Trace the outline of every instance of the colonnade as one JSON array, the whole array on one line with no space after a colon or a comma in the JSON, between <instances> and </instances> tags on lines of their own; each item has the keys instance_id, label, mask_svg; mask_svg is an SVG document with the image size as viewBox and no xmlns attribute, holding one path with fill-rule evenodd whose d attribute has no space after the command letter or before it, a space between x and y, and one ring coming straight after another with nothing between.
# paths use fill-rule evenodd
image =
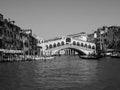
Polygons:
<instances>
[{"instance_id":1,"label":"colonnade","mask_svg":"<svg viewBox=\"0 0 120 90\"><path fill-rule=\"evenodd\" d=\"M72 49L65 49L65 55L75 55L76 53L76 51Z\"/></svg>"}]
</instances>

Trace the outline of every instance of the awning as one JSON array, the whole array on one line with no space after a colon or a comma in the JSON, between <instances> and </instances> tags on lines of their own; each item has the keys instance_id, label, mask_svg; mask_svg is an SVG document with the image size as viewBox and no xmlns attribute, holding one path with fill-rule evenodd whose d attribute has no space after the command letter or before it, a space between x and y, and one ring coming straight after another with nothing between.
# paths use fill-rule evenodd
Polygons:
<instances>
[{"instance_id":1,"label":"awning","mask_svg":"<svg viewBox=\"0 0 120 90\"><path fill-rule=\"evenodd\" d=\"M23 53L23 51L21 50L10 50L4 49L0 49L1 52L6 53L14 53L12 54L17 53Z\"/></svg>"}]
</instances>

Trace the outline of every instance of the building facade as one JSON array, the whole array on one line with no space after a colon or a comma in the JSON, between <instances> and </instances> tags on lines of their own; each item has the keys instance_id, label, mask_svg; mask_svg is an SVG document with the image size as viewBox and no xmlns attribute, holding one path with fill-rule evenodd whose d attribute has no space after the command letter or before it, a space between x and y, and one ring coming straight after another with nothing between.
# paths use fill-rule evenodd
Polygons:
<instances>
[{"instance_id":1,"label":"building facade","mask_svg":"<svg viewBox=\"0 0 120 90\"><path fill-rule=\"evenodd\" d=\"M0 16L0 54L7 55L7 56L12 53L13 54L24 54L22 53L29 55L27 54L32 55L30 54L35 55L37 54L37 44L38 42L36 38L32 35L32 31L31 29L25 30L22 29L18 26L14 24L16 22L14 21L10 21L10 19L4 19L3 15L1 13Z\"/></svg>"},{"instance_id":2,"label":"building facade","mask_svg":"<svg viewBox=\"0 0 120 90\"><path fill-rule=\"evenodd\" d=\"M109 43L108 48L113 49L115 49L120 50L120 26L111 26L107 28L109 29L107 34L108 36L108 41Z\"/></svg>"},{"instance_id":3,"label":"building facade","mask_svg":"<svg viewBox=\"0 0 120 90\"><path fill-rule=\"evenodd\" d=\"M0 46L1 49L6 49L11 50L9 49L16 50L21 50L22 46L23 48L22 41L22 33L21 35L22 31L21 28L15 25L14 26L14 21L10 21L6 19L1 19L0 22L0 43L1 41Z\"/></svg>"},{"instance_id":4,"label":"building facade","mask_svg":"<svg viewBox=\"0 0 120 90\"><path fill-rule=\"evenodd\" d=\"M91 34L88 34L87 39L88 43L89 42L95 43L96 35L95 37L96 33L95 32Z\"/></svg>"},{"instance_id":5,"label":"building facade","mask_svg":"<svg viewBox=\"0 0 120 90\"><path fill-rule=\"evenodd\" d=\"M82 32L80 33L68 35L66 36L70 37L84 41L87 41L87 34L84 32Z\"/></svg>"},{"instance_id":6,"label":"building facade","mask_svg":"<svg viewBox=\"0 0 120 90\"><path fill-rule=\"evenodd\" d=\"M105 52L109 49L120 49L119 46L120 48L120 27L118 26L112 26L106 27L108 26L104 26L100 28L99 28L93 33L88 35L88 41L93 42L96 44L96 48L98 51L102 51Z\"/></svg>"}]
</instances>

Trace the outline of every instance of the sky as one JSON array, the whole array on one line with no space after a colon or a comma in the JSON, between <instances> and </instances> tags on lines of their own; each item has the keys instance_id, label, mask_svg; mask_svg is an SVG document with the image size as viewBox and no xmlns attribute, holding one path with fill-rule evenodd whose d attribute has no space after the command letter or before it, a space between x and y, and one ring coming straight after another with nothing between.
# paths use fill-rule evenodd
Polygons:
<instances>
[{"instance_id":1,"label":"sky","mask_svg":"<svg viewBox=\"0 0 120 90\"><path fill-rule=\"evenodd\" d=\"M74 34L82 32L90 33L94 32L97 28L104 26L110 26L115 25L120 26L120 0L0 0L0 13L4 15L4 18L10 18L10 19L15 21L15 24L23 29L32 29L33 33L34 34L35 34L39 37L46 39L48 39L56 37L63 36L71 34Z\"/></svg>"}]
</instances>

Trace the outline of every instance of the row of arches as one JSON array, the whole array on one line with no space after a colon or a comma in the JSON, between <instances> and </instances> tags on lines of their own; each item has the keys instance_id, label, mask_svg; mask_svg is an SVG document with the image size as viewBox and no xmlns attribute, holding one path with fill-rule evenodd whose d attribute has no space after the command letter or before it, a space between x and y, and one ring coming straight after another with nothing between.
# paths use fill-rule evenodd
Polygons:
<instances>
[{"instance_id":1,"label":"row of arches","mask_svg":"<svg viewBox=\"0 0 120 90\"><path fill-rule=\"evenodd\" d=\"M95 49L95 48L94 44L92 47L89 43L89 45L87 44L81 43L74 41L73 41L72 45L75 45L87 48L91 49ZM65 45L65 42L63 41L61 42L59 42L56 44L57 43L46 45L46 49L53 48Z\"/></svg>"}]
</instances>

